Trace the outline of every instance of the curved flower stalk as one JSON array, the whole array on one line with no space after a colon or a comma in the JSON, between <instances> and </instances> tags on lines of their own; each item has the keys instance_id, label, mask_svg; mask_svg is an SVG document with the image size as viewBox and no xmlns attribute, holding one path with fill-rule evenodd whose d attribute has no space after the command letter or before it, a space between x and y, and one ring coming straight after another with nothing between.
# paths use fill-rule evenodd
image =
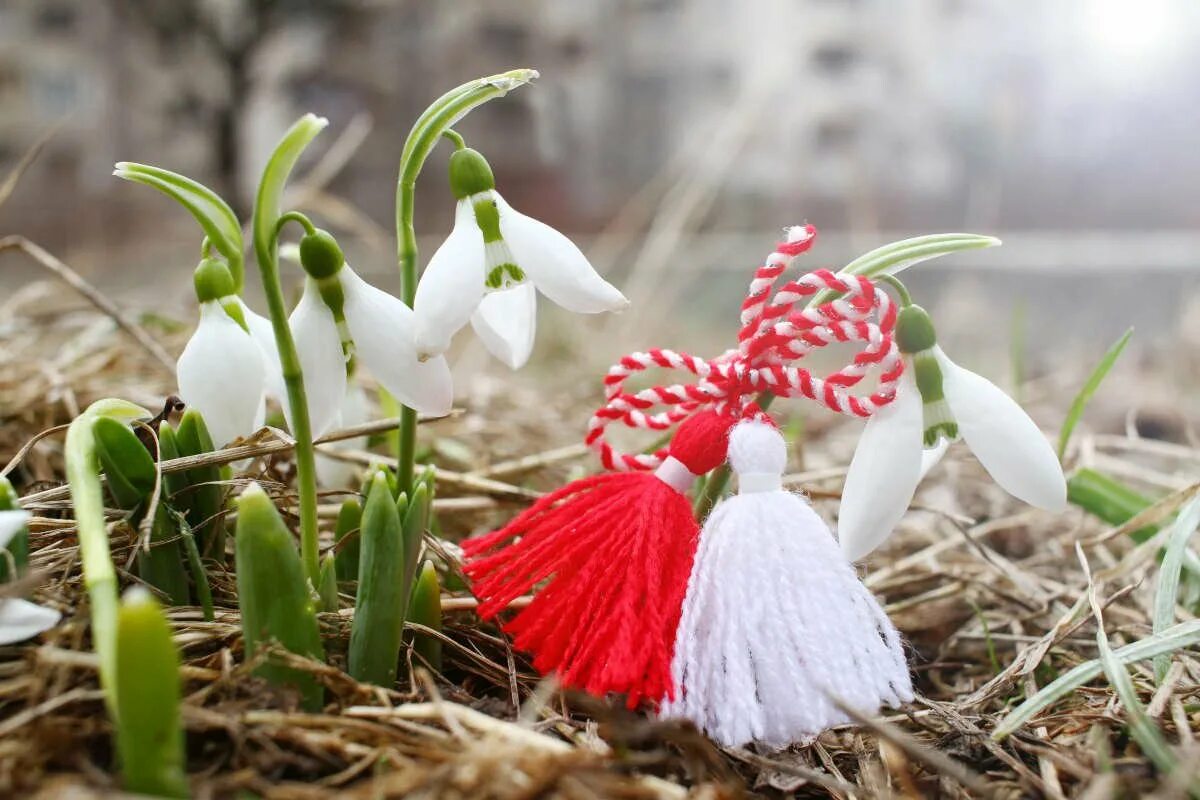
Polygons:
<instances>
[{"instance_id":1,"label":"curved flower stalk","mask_svg":"<svg viewBox=\"0 0 1200 800\"><path fill-rule=\"evenodd\" d=\"M469 321L489 351L511 368L517 369L527 362L534 342L537 291L571 312L590 313L625 310L629 303L622 293L598 275L579 248L557 230L512 208L496 190L491 168L479 152L462 146L450 159L450 185L458 201L455 223L450 235L432 257L418 285L415 302L417 350L423 359L445 352L453 335Z\"/></svg>"},{"instance_id":2,"label":"curved flower stalk","mask_svg":"<svg viewBox=\"0 0 1200 800\"><path fill-rule=\"evenodd\" d=\"M855 560L867 555L888 537L904 513L923 474L934 464L947 443L961 438L1000 487L1024 502L1051 511L1061 511L1067 504L1066 482L1058 458L1038 427L1013 400L988 380L955 364L940 350L929 315L918 306L908 305L901 311L895 334L906 365L894 401L877 412L866 425L847 474L838 523L839 541L848 559Z\"/></svg>"},{"instance_id":3,"label":"curved flower stalk","mask_svg":"<svg viewBox=\"0 0 1200 800\"><path fill-rule=\"evenodd\" d=\"M28 639L55 626L61 618L59 611L19 598L1 598L0 603L0 645L8 645ZM0 510L0 550L5 550L9 544L25 527L30 517L29 512L22 510ZM8 554L0 553L0 557L4 557Z\"/></svg>"},{"instance_id":4,"label":"curved flower stalk","mask_svg":"<svg viewBox=\"0 0 1200 800\"><path fill-rule=\"evenodd\" d=\"M266 395L278 396L279 366L269 321L249 310L235 294L232 275L225 263L212 259L204 259L194 273L194 286L200 309L200 322L177 362L177 378L181 399L202 414L215 442L220 445L251 434L263 425Z\"/></svg>"},{"instance_id":5,"label":"curved flower stalk","mask_svg":"<svg viewBox=\"0 0 1200 800\"><path fill-rule=\"evenodd\" d=\"M326 232L312 228L300 242L301 263L307 274L303 296L288 320L299 357L314 437L329 429L339 416L347 397L347 365L351 357L369 371L379 383L404 404L423 413L438 415L450 412L453 392L449 366L441 357L419 361L413 342L413 312L401 300L368 284L350 268L334 238Z\"/></svg>"}]
</instances>

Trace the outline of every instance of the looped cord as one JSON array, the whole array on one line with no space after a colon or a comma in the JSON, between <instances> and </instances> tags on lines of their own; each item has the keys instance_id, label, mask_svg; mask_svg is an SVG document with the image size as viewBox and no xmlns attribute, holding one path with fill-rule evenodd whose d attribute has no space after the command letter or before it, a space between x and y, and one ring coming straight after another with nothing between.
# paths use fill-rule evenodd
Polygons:
<instances>
[{"instance_id":1,"label":"looped cord","mask_svg":"<svg viewBox=\"0 0 1200 800\"><path fill-rule=\"evenodd\" d=\"M893 337L897 309L887 294L866 277L816 270L784 284L772 293L776 283L793 259L808 250L816 238L814 226L789 228L787 241L780 243L756 271L742 305L737 348L709 360L672 350L656 349L628 354L610 368L604 380L606 401L590 419L585 442L597 452L605 469L616 471L656 470L669 455L665 448L653 453L622 453L605 440L605 427L616 420L630 428L666 431L702 407L740 416L759 413L753 397L766 390L779 397L804 397L839 413L866 418L891 401L904 367ZM849 364L822 378L796 364L810 353L836 342L864 342ZM693 382L655 386L635 392L624 392L625 381L635 374L654 367L682 371L696 377ZM873 392L867 395L850 392L873 370L880 372ZM822 291L833 291L840 296L811 309L800 305Z\"/></svg>"}]
</instances>

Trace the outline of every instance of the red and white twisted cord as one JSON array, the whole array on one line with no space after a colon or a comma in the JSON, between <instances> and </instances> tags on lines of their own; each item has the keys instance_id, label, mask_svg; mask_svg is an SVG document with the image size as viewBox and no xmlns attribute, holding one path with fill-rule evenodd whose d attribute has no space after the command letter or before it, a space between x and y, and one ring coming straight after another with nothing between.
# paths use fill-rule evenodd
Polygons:
<instances>
[{"instance_id":1,"label":"red and white twisted cord","mask_svg":"<svg viewBox=\"0 0 1200 800\"><path fill-rule=\"evenodd\" d=\"M585 442L598 452L605 469L620 471L657 469L668 452L664 449L651 454L620 452L605 440L605 427L616 420L633 429L666 430L703 406L742 413L756 394L767 391L781 397L805 397L839 413L865 417L892 400L903 366L892 335L897 312L889 296L866 278L816 270L784 285L771 297L771 290L793 257L809 249L815 236L815 228L791 228L788 242L780 244L754 276L742 309L739 348L710 361L677 351L658 349L628 354L612 367L604 379L606 402L590 419ZM867 345L843 368L821 379L792 363L831 343L861 341ZM684 371L696 377L695 382L657 386L630 393L624 391L624 382L637 373L656 367ZM881 372L874 393L859 396L850 392L872 369ZM823 290L839 293L840 297L815 308L796 309L797 305Z\"/></svg>"}]
</instances>

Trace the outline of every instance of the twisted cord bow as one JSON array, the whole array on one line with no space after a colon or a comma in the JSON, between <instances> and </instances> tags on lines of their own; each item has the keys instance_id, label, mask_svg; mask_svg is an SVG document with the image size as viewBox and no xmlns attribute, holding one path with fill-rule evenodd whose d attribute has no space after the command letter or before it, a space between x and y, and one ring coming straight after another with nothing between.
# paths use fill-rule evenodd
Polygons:
<instances>
[{"instance_id":1,"label":"twisted cord bow","mask_svg":"<svg viewBox=\"0 0 1200 800\"><path fill-rule=\"evenodd\" d=\"M656 349L628 354L610 368L604 380L606 401L590 419L585 442L597 452L605 469L616 471L655 470L668 455L665 448L651 454L618 452L605 438L606 426L616 420L633 429L666 430L703 407L741 416L754 412L753 397L766 390L779 397L805 397L839 413L866 418L893 399L903 366L893 335L897 311L888 294L864 277L816 270L784 284L772 295L773 287L793 259L810 248L817 232L812 226L790 228L787 242L779 243L755 274L742 307L738 347L708 361L680 351ZM811 352L835 342L864 342L864 346L846 366L822 378L796 364ZM626 379L651 367L680 370L697 377L694 382L655 386L635 392L623 391ZM866 395L851 392L873 368L880 371L874 392ZM821 291L832 291L840 296L813 308L796 307Z\"/></svg>"}]
</instances>

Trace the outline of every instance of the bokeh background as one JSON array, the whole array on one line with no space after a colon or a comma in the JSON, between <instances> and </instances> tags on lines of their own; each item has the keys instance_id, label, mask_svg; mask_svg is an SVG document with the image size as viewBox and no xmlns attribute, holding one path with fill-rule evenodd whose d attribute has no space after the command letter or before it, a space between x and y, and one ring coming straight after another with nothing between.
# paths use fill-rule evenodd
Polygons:
<instances>
[{"instance_id":1,"label":"bokeh background","mask_svg":"<svg viewBox=\"0 0 1200 800\"><path fill-rule=\"evenodd\" d=\"M1088 368L1127 325L1139 328L1125 372L1123 403L1156 403L1195 418L1200 338L1200 8L1193 0L764 0L739 5L717 0L648 0L468 2L334 0L0 0L0 176L53 131L0 212L0 233L22 233L54 252L124 305L187 320L199 236L190 218L163 197L110 177L113 161L128 159L163 165L210 184L245 212L265 156L293 118L309 110L331 119L291 198L341 237L357 268L381 287L397 290L392 226L397 159L409 125L429 100L461 81L523 65L542 71L537 84L476 111L459 130L490 159L510 203L572 234L635 305L621 318L584 320L543 312L555 335L541 337L535 359L596 369L629 348L662 345L709 352L727 344L749 272L788 224L810 221L823 231L809 264L834 267L881 243L917 233L963 230L1001 236L1004 247L927 264L910 274L917 299L935 312L947 349L997 381ZM426 259L451 224L452 204L444 177L446 148L433 157L419 186L417 220ZM41 274L16 254L0 259L0 287L9 295ZM459 369L501 371L464 340ZM1132 379L1149 368L1161 392Z\"/></svg>"}]
</instances>

